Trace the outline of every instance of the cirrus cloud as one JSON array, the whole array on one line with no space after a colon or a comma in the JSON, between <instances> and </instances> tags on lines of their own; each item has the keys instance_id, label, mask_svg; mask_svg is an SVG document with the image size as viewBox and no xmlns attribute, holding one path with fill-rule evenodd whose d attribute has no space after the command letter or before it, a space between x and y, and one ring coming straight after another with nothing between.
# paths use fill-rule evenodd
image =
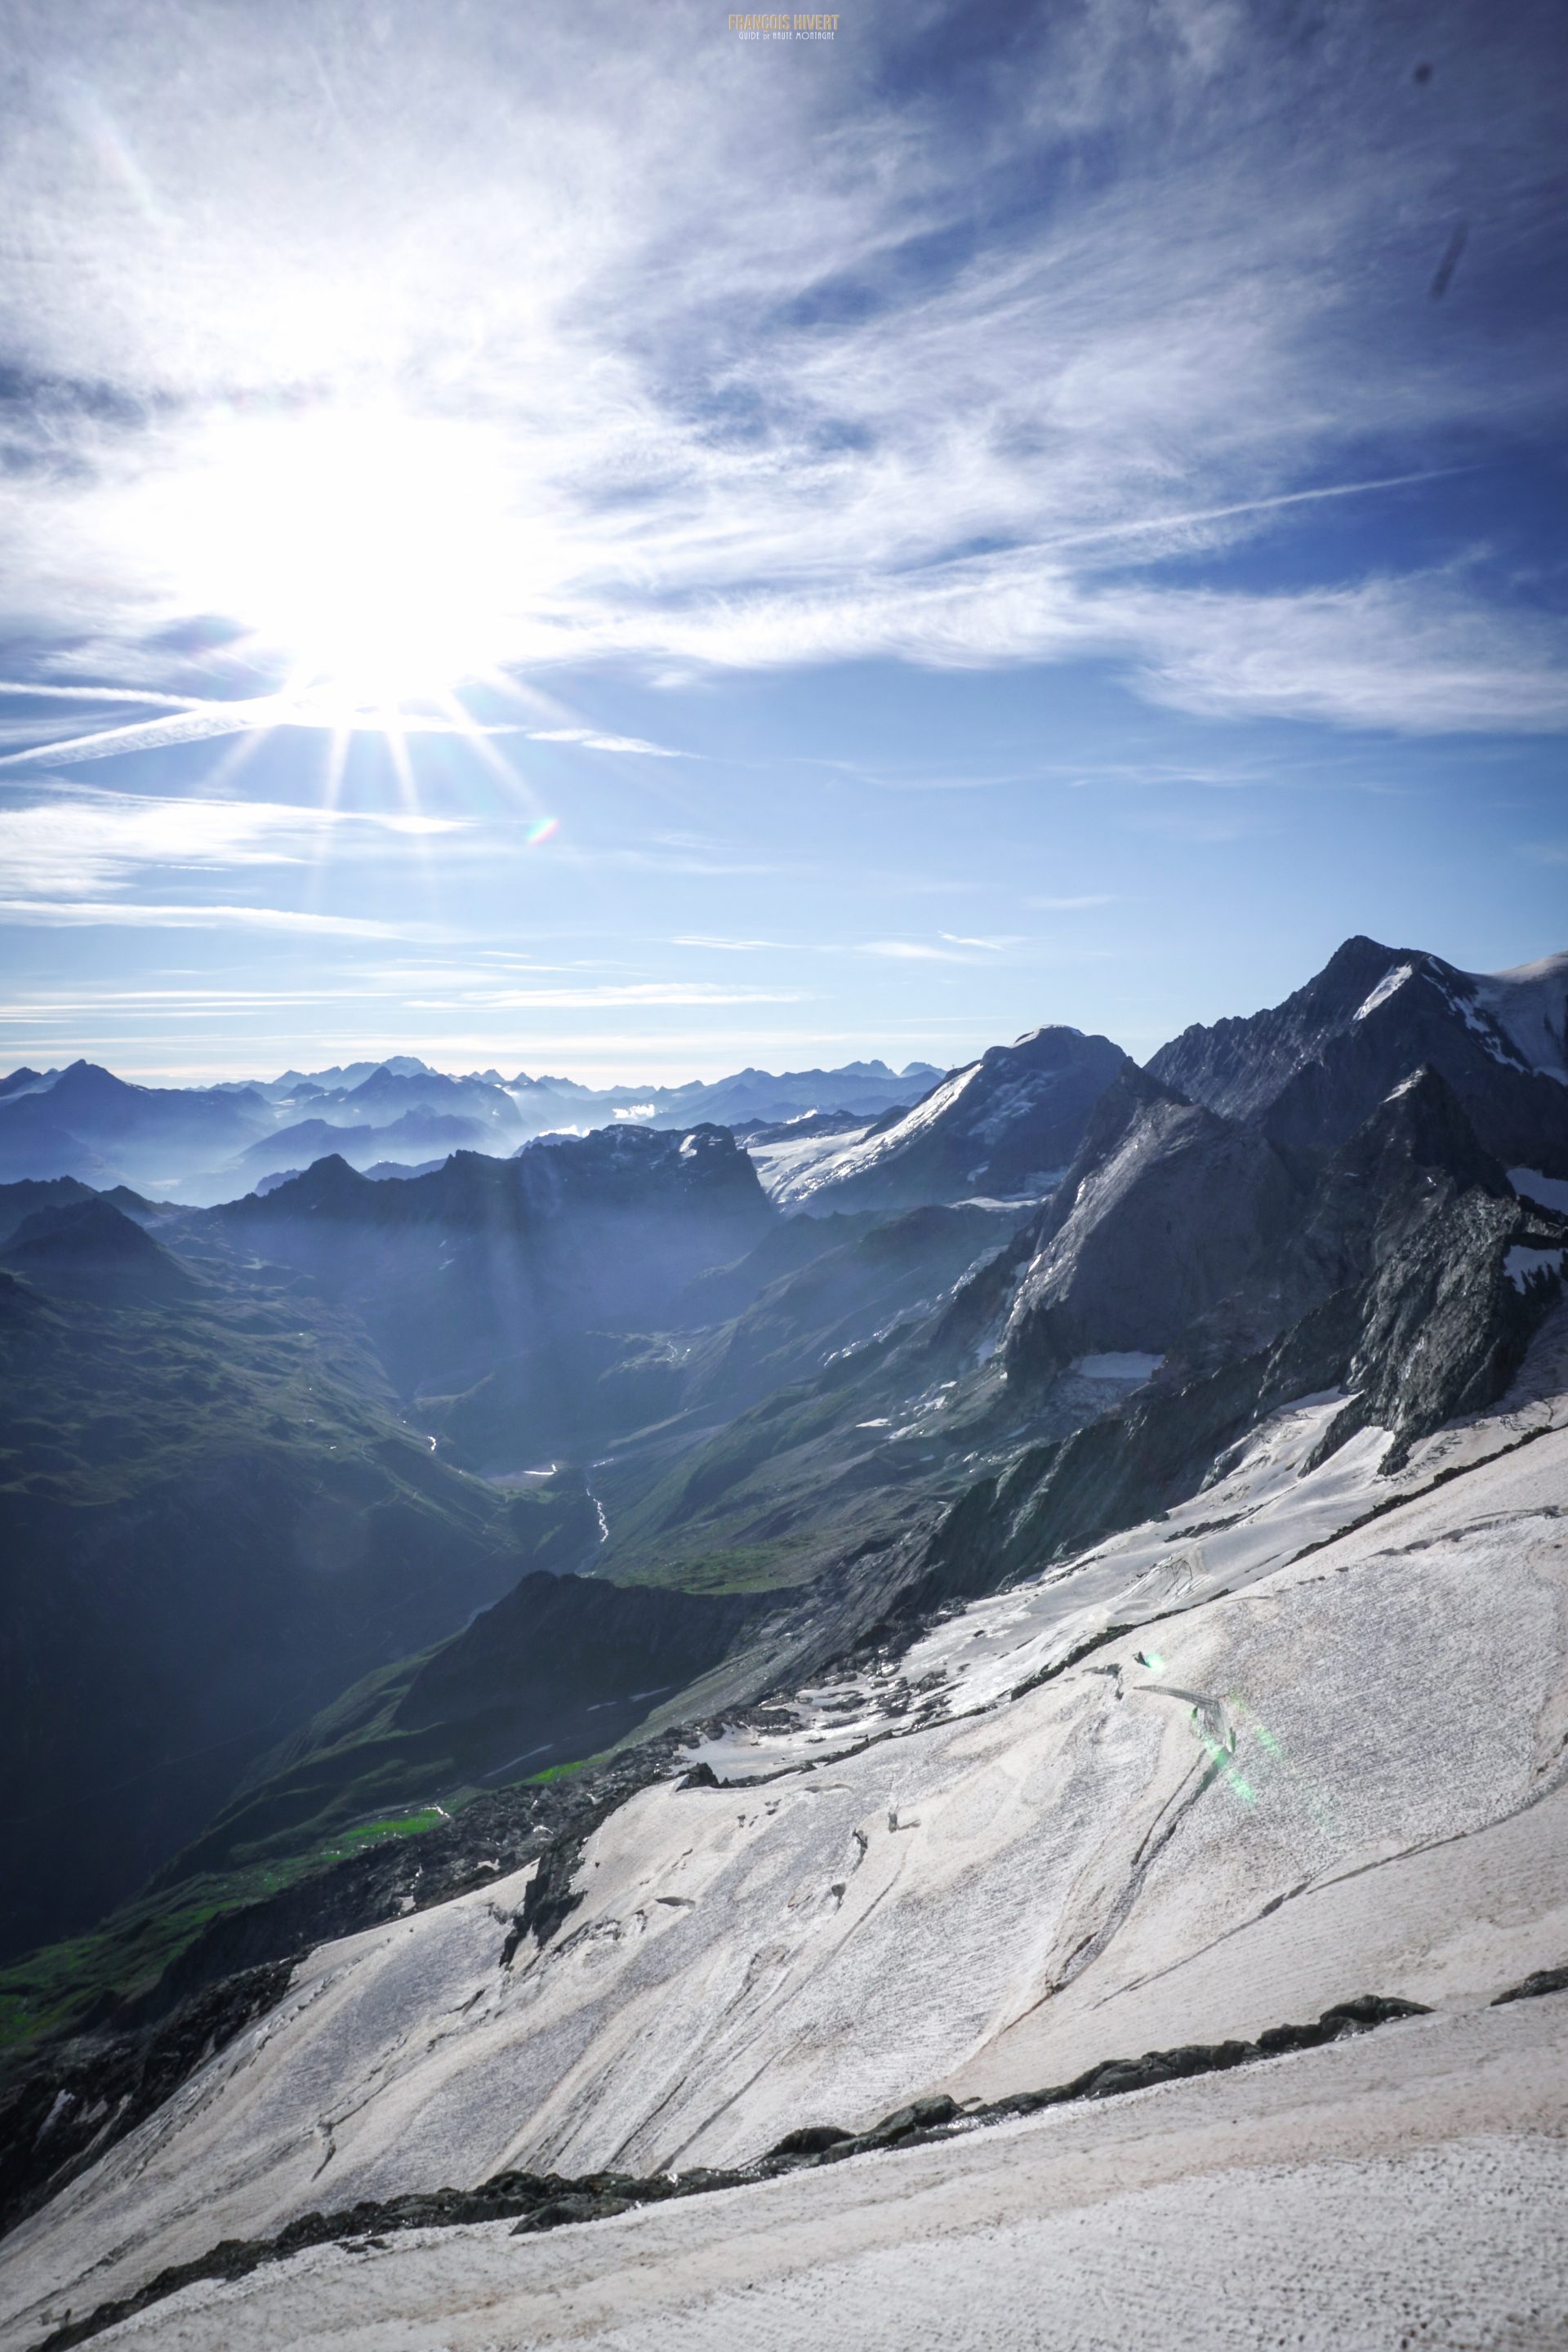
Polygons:
<instances>
[{"instance_id":1,"label":"cirrus cloud","mask_svg":"<svg viewBox=\"0 0 1568 2352\"><path fill-rule=\"evenodd\" d=\"M1110 659L1148 698L1213 716L1265 714L1401 731L1561 726L1563 632L1495 566L1435 572L1403 524L1457 449L1507 451L1551 426L1561 386L1550 309L1531 291L1552 261L1552 222L1532 194L1555 166L1560 22L1529 0L1477 39L1459 0L1422 16L1427 81L1411 85L1405 15L1328 0L1314 44L1289 40L1262 11L1113 0L980 16L871 8L799 73L729 40L700 0L647 14L485 0L439 20L411 0L334 17L296 0L242 22L197 0L89 1L51 15L6 0L0 13L25 100L0 164L0 197L14 229L3 291L13 325L0 613L61 680L114 672L152 693L268 659L257 612L211 604L246 604L243 560L208 576L189 551L215 421L263 417L397 414L475 436L492 582L485 653L514 669L615 660L658 676L883 657L941 667ZM1384 552L1344 556L1329 587L1206 585L1194 574L1352 510L1375 518ZM237 722L237 707L163 714L105 749L175 741ZM789 187L791 236L765 238L735 188ZM674 756L644 738L577 726L542 738L645 757ZM1453 235L1463 153L1466 261L1439 305L1427 291Z\"/></svg>"}]
</instances>

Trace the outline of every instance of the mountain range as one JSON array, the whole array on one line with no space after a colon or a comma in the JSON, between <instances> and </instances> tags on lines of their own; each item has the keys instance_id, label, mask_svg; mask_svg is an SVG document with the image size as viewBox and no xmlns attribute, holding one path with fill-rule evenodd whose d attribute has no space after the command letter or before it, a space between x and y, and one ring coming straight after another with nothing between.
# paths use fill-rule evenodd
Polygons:
<instances>
[{"instance_id":1,"label":"mountain range","mask_svg":"<svg viewBox=\"0 0 1568 2352\"><path fill-rule=\"evenodd\" d=\"M160 1195L206 1202L241 1196L267 1175L300 1167L335 1149L355 1165L417 1163L461 1148L503 1156L531 1137L621 1120L661 1129L784 1120L827 1109L873 1117L916 1100L942 1073L916 1062L898 1075L879 1061L775 1076L752 1067L719 1081L676 1086L590 1087L564 1078L445 1074L410 1055L259 1082L224 1081L208 1087L153 1087L128 1082L85 1060L43 1072L22 1066L0 1081L0 1182L69 1177L100 1187L132 1181Z\"/></svg>"},{"instance_id":2,"label":"mountain range","mask_svg":"<svg viewBox=\"0 0 1568 2352\"><path fill-rule=\"evenodd\" d=\"M316 2325L290 2296L295 2245L381 2243L377 2311L409 2317L448 2239L484 2267L485 2227L627 2217L679 2173L693 2242L713 2247L700 2191L726 2184L821 2215L837 2149L907 2166L976 2165L989 2119L1151 2051L1117 2090L1267 2061L1343 2072L1328 2042L1373 2026L1398 2051L1417 2012L1456 2019L1559 1962L1561 1802L1568 1802L1561 1500L1568 1426L1568 956L1491 978L1357 938L1280 1006L1183 1033L1141 1067L1107 1038L1045 1026L947 1075L857 1066L868 1088L921 1083L919 1100L744 1103L754 1072L708 1118L605 1118L590 1131L455 1148L426 1171L380 1182L340 1150L244 1197L182 1208L44 1164L0 1190L0 1494L11 1585L1 1738L19 1831L9 1847L0 2190L16 2222L11 2311L62 2351L174 2263L197 2263L193 2341L217 2343L244 2274L279 2341ZM489 1121L495 1074L447 1081L403 1062L204 1093L191 1120L275 1118L263 1141L421 1118ZM42 1128L57 1094L97 1151L118 1083L81 1066L0 1097Z\"/></svg>"}]
</instances>

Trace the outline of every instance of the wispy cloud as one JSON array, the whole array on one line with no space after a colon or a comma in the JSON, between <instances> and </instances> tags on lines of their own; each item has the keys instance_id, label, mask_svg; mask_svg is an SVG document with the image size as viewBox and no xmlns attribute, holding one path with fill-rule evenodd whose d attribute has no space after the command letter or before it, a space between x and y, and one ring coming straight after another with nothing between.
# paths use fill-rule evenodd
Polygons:
<instances>
[{"instance_id":1,"label":"wispy cloud","mask_svg":"<svg viewBox=\"0 0 1568 2352\"><path fill-rule=\"evenodd\" d=\"M23 900L85 901L86 894L127 887L144 875L314 865L329 853L361 854L395 838L446 835L462 831L458 821L415 814L368 815L259 802L212 801L101 793L72 793L0 811L0 864L16 896L5 901L8 919L20 921ZM296 922L299 929L335 927L341 919L318 916ZM151 919L150 909L127 906L121 919L136 923ZM45 908L31 920L107 919L102 914L52 917ZM286 919L254 909L276 927ZM237 921L249 919L243 910L235 909Z\"/></svg>"},{"instance_id":2,"label":"wispy cloud","mask_svg":"<svg viewBox=\"0 0 1568 2352\"><path fill-rule=\"evenodd\" d=\"M11 244L5 295L26 341L0 521L10 553L0 621L54 647L55 676L117 675L147 689L259 674L288 635L289 581L257 577L224 514L254 512L247 440L309 404L345 422L387 406L472 450L431 518L410 478L386 480L384 509L430 535L422 577L467 609L482 545L484 656L520 667L620 658L658 675L886 656L941 667L1110 658L1152 699L1216 717L1257 713L1408 731L1563 725L1563 628L1519 606L1502 575L1347 556L1327 589L1205 588L1196 567L1323 517L1362 511L1391 530L1451 449L1551 425L1561 393L1551 305L1525 295L1462 325L1491 273L1528 287L1552 230L1535 192L1557 167L1553 34L1543 11L1505 12L1476 43L1471 11L1440 7L1422 26L1438 70L1415 88L1404 16L1332 5L1317 44L1284 35L1268 12L1168 0L963 16L963 103L918 62L942 12L871 12L754 102L759 64L698 0L637 16L478 5L439 18L413 0L319 23L305 46L289 12L210 23L194 52L179 0L82 4L27 19L16 53L26 96L0 166ZM1441 306L1426 291L1453 235L1458 154L1472 231L1464 270ZM215 711L171 710L119 738L122 750L218 726ZM770 241L736 188L789 188L791 235ZM643 739L583 727L534 731L588 749L678 757ZM174 47L190 61L176 83L154 66Z\"/></svg>"},{"instance_id":3,"label":"wispy cloud","mask_svg":"<svg viewBox=\"0 0 1568 2352\"><path fill-rule=\"evenodd\" d=\"M1024 903L1032 908L1046 911L1064 912L1092 909L1118 903L1117 895L1103 893L1083 893L1065 896L1037 896L1028 898Z\"/></svg>"},{"instance_id":4,"label":"wispy cloud","mask_svg":"<svg viewBox=\"0 0 1568 2352\"><path fill-rule=\"evenodd\" d=\"M8 719L0 740L28 735L26 746L0 755L0 771L33 772L136 752L143 753L236 734L252 733L285 727L342 734L362 731L385 734L392 724L386 715L300 694L216 700L187 698L154 719L131 721L73 735L50 719ZM481 724L468 718L399 709L395 732L486 737L523 731L510 723ZM130 707L144 703L175 705L176 698L120 689L60 688L78 700ZM20 698L30 705L51 698L46 688L0 684L0 700ZM597 748L632 748L605 741Z\"/></svg>"},{"instance_id":5,"label":"wispy cloud","mask_svg":"<svg viewBox=\"0 0 1568 2352\"><path fill-rule=\"evenodd\" d=\"M637 738L604 732L582 726L529 731L529 740L569 744L601 751L661 758L677 758L684 756L679 752Z\"/></svg>"},{"instance_id":6,"label":"wispy cloud","mask_svg":"<svg viewBox=\"0 0 1568 2352\"><path fill-rule=\"evenodd\" d=\"M414 926L368 919L234 904L218 905L163 904L127 900L89 901L64 898L0 899L0 923L39 927L100 927L281 933L370 940L406 938Z\"/></svg>"},{"instance_id":7,"label":"wispy cloud","mask_svg":"<svg viewBox=\"0 0 1568 2352\"><path fill-rule=\"evenodd\" d=\"M952 963L969 963L976 961L973 956L950 946L944 946L927 941L902 940L861 942L858 953L894 961Z\"/></svg>"}]
</instances>

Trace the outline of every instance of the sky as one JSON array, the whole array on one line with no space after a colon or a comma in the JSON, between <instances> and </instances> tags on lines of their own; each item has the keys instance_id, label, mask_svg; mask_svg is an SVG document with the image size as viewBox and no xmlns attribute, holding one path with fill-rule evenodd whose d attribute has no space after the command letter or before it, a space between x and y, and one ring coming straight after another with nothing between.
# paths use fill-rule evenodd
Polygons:
<instances>
[{"instance_id":1,"label":"sky","mask_svg":"<svg viewBox=\"0 0 1568 2352\"><path fill-rule=\"evenodd\" d=\"M663 1081L873 1056L949 1066L1047 1021L1102 1032L1142 1057L1188 1024L1278 1001L1355 931L1496 970L1568 947L1568 535L1562 9L1327 0L1054 0L1047 6L846 5L832 40L751 39L706 0L0 0L0 1065L98 1059L129 1076L179 1084L411 1051L441 1066Z\"/></svg>"}]
</instances>

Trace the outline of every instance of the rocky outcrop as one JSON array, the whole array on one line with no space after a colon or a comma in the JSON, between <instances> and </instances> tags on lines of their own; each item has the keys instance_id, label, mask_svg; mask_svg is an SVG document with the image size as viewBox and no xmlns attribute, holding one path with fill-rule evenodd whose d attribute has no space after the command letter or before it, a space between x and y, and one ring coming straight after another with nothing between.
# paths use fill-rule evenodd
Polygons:
<instances>
[{"instance_id":1,"label":"rocky outcrop","mask_svg":"<svg viewBox=\"0 0 1568 2352\"><path fill-rule=\"evenodd\" d=\"M1169 1354L1153 1384L1060 1440L1022 1448L1005 1475L983 1477L944 1517L900 1613L980 1592L1168 1506L1200 1485L1213 1461L1261 1417L1296 1395L1339 1388L1350 1396L1317 1450L1322 1460L1364 1426L1391 1431L1386 1467L1400 1467L1414 1444L1458 1414L1484 1410L1502 1394L1560 1289L1568 1254L1568 1221L1516 1196L1443 1079L1424 1069L1399 1085L1309 1184L1258 1132L1178 1103L1144 1073L1121 1082L1101 1105L1078 1165L1038 1220L949 1304L936 1336L947 1343L999 1321L1010 1390L1038 1391L1085 1349L1147 1349Z\"/></svg>"},{"instance_id":2,"label":"rocky outcrop","mask_svg":"<svg viewBox=\"0 0 1568 2352\"><path fill-rule=\"evenodd\" d=\"M14 2058L0 2082L0 2234L11 2229L155 2110L207 2059L275 2004L289 1982L294 1962L285 1958L226 1978L190 1995L156 2023L121 2034L79 2036L61 2043L44 2043Z\"/></svg>"},{"instance_id":3,"label":"rocky outcrop","mask_svg":"<svg viewBox=\"0 0 1568 2352\"><path fill-rule=\"evenodd\" d=\"M1038 1224L1032 1261L1017 1289L1002 1345L1008 1375L1047 1372L1090 1350L1167 1352L1194 1323L1241 1289L1273 1281L1283 1245L1301 1219L1303 1187L1274 1147L1258 1132L1184 1100L1142 1073L1129 1070L1098 1104L1080 1151Z\"/></svg>"}]
</instances>

